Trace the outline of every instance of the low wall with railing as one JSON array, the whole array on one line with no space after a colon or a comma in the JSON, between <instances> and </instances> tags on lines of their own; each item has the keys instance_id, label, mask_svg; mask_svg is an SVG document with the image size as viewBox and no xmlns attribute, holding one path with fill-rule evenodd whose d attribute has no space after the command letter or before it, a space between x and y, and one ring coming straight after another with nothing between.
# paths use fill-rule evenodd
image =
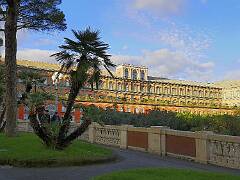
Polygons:
<instances>
[{"instance_id":1,"label":"low wall with railing","mask_svg":"<svg viewBox=\"0 0 240 180\"><path fill-rule=\"evenodd\" d=\"M218 135L208 131L192 132L172 130L166 127L137 128L129 125L116 126L110 125L102 126L96 123L92 123L87 130L79 139L80 139L94 143L109 145L125 149L129 148L130 149L138 150L161 155L162 156L171 156L188 159L201 163L207 163L226 167L240 169L240 137L220 135ZM19 131L32 132L32 130L28 122L19 122L18 127ZM70 130L72 131L79 126L75 123L71 123Z\"/></svg>"}]
</instances>

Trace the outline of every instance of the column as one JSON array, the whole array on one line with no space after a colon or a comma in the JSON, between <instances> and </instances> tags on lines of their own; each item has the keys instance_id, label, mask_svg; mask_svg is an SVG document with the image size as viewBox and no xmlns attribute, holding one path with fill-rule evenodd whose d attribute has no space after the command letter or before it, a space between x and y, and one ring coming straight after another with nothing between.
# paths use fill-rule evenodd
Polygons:
<instances>
[{"instance_id":1,"label":"column","mask_svg":"<svg viewBox=\"0 0 240 180\"><path fill-rule=\"evenodd\" d=\"M199 131L201 132L196 132L196 140L195 138L196 144L196 157L195 161L201 163L207 164L208 160L209 153L208 138L209 135L213 135L214 133L210 131Z\"/></svg>"},{"instance_id":2,"label":"column","mask_svg":"<svg viewBox=\"0 0 240 180\"><path fill-rule=\"evenodd\" d=\"M94 143L96 140L96 132L95 128L98 124L94 122L90 125L89 126L89 141L90 143Z\"/></svg>"},{"instance_id":3,"label":"column","mask_svg":"<svg viewBox=\"0 0 240 180\"><path fill-rule=\"evenodd\" d=\"M148 151L151 153L159 154L160 155L165 156L166 152L166 133L165 131L170 128L163 126L152 126L150 129L148 136L148 140L149 144Z\"/></svg>"},{"instance_id":4,"label":"column","mask_svg":"<svg viewBox=\"0 0 240 180\"><path fill-rule=\"evenodd\" d=\"M133 127L132 125L122 125L120 128L120 148L123 149L127 149L127 134L128 128Z\"/></svg>"},{"instance_id":5,"label":"column","mask_svg":"<svg viewBox=\"0 0 240 180\"><path fill-rule=\"evenodd\" d=\"M149 133L148 134L148 151L151 153L157 154L161 155L161 139L160 128L162 127L154 126L156 127L152 126L150 129Z\"/></svg>"}]
</instances>

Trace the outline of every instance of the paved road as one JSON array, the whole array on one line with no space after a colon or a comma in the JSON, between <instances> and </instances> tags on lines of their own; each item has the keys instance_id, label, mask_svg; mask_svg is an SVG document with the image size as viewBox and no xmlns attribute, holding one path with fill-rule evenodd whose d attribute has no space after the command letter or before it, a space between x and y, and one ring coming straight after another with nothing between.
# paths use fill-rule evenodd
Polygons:
<instances>
[{"instance_id":1,"label":"paved road","mask_svg":"<svg viewBox=\"0 0 240 180\"><path fill-rule=\"evenodd\" d=\"M135 168L148 167L161 167L186 168L188 169L199 170L217 172L223 172L228 173L235 174L240 176L240 171L231 169L224 168L208 165L204 165L192 162L166 157L162 157L146 153L129 150L121 150L113 148L113 151L120 157L119 161L111 163L87 166L80 167L54 168L20 168L4 167L0 167L0 180L54 180L52 179L61 180L84 180L91 179L91 177L119 170L123 170Z\"/></svg>"}]
</instances>

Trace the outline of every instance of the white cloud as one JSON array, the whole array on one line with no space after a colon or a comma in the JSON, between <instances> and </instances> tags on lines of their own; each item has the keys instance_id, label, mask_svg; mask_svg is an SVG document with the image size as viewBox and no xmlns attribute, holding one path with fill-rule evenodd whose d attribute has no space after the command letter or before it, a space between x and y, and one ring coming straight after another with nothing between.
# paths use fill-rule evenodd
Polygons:
<instances>
[{"instance_id":1,"label":"white cloud","mask_svg":"<svg viewBox=\"0 0 240 180\"><path fill-rule=\"evenodd\" d=\"M112 58L113 62L119 64L125 64L123 63L138 65L143 65L149 67L149 74L153 76L165 77L170 78L179 78L183 79L196 80L207 81L211 80L212 75L212 71L215 66L213 62L206 62L202 63L188 59L182 52L172 51L168 49L160 49L155 51L144 51L141 56L134 56L114 55Z\"/></svg>"},{"instance_id":2,"label":"white cloud","mask_svg":"<svg viewBox=\"0 0 240 180\"><path fill-rule=\"evenodd\" d=\"M202 63L197 61L190 60L186 55L178 51L174 51L164 48L166 49L161 49L154 51L146 51L148 50L143 51L141 55L137 56L119 55L112 55L112 59L115 64L121 64L126 63L136 65L143 65L149 67L149 74L155 76L173 78L177 78L193 80L209 81L212 75L212 71L215 66L213 62L206 62ZM49 56L55 52L55 51L35 49L23 49L18 51L17 56L18 59L37 61L53 63L56 63L55 59Z\"/></svg>"},{"instance_id":3,"label":"white cloud","mask_svg":"<svg viewBox=\"0 0 240 180\"><path fill-rule=\"evenodd\" d=\"M212 41L209 34L207 30L194 30L185 25L177 25L174 23L169 22L169 28L156 32L156 34L160 37L156 37L163 43L178 51L182 52L191 59L200 59L205 58L205 51L208 50L211 45Z\"/></svg>"},{"instance_id":4,"label":"white cloud","mask_svg":"<svg viewBox=\"0 0 240 180\"><path fill-rule=\"evenodd\" d=\"M180 12L183 8L185 4L185 0L134 0L133 5L133 7L137 9L138 10L148 10L153 11L159 14L163 15L176 14Z\"/></svg>"},{"instance_id":5,"label":"white cloud","mask_svg":"<svg viewBox=\"0 0 240 180\"><path fill-rule=\"evenodd\" d=\"M17 59L27 60L36 61L47 62L52 63L56 63L56 60L52 57L50 57L51 55L55 53L55 51L48 50L32 49L21 49L23 50L18 50L17 55Z\"/></svg>"},{"instance_id":6,"label":"white cloud","mask_svg":"<svg viewBox=\"0 0 240 180\"><path fill-rule=\"evenodd\" d=\"M42 39L38 39L34 44L36 46L44 46L53 45L55 42L53 40L45 38L40 38Z\"/></svg>"},{"instance_id":7,"label":"white cloud","mask_svg":"<svg viewBox=\"0 0 240 180\"><path fill-rule=\"evenodd\" d=\"M225 80L239 80L240 78L240 70L232 70L234 71L227 72L224 77Z\"/></svg>"},{"instance_id":8,"label":"white cloud","mask_svg":"<svg viewBox=\"0 0 240 180\"><path fill-rule=\"evenodd\" d=\"M125 44L122 48L122 50L128 50L129 47L126 45Z\"/></svg>"}]
</instances>

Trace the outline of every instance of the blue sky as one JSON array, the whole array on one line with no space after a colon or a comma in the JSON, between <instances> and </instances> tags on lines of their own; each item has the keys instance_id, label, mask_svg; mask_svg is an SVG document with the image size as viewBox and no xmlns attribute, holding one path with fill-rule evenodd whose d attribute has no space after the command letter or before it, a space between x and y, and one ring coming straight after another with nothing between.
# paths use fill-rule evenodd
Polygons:
<instances>
[{"instance_id":1,"label":"blue sky","mask_svg":"<svg viewBox=\"0 0 240 180\"><path fill-rule=\"evenodd\" d=\"M63 0L61 7L66 16L68 28L65 32L39 33L23 31L18 33L19 47L18 58L39 61L55 62L48 56L52 53L58 50L58 45L62 44L64 37L72 37L71 29L76 29L81 30L89 26L95 29L99 29L104 41L110 44L111 48L112 59L116 64L129 63L136 65L144 65L148 67L150 75L181 79L204 81L216 81L226 79L240 79L240 0L90 0Z\"/></svg>"}]
</instances>

